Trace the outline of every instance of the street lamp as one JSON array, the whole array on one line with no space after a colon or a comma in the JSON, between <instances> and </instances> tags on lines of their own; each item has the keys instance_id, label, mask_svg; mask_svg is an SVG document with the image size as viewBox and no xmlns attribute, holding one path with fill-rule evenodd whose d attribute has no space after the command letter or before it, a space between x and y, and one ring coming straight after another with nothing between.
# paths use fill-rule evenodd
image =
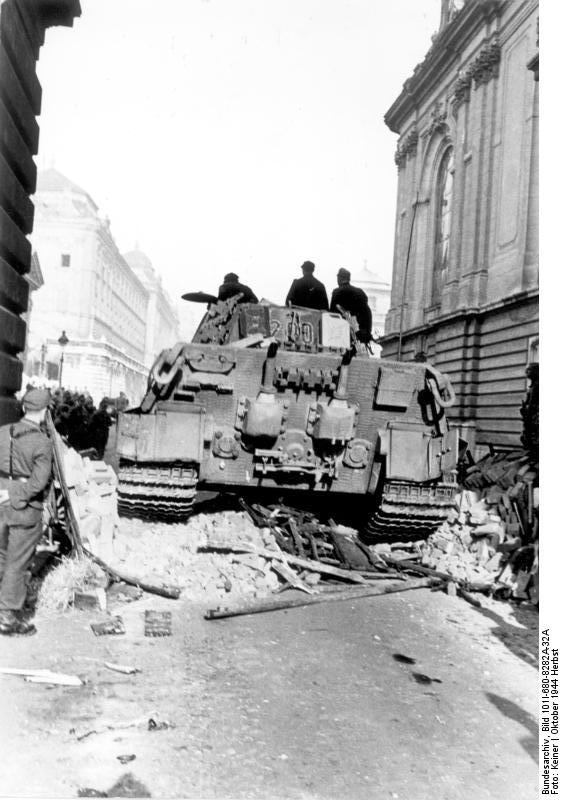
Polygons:
<instances>
[{"instance_id":1,"label":"street lamp","mask_svg":"<svg viewBox=\"0 0 561 800\"><path fill-rule=\"evenodd\" d=\"M64 347L68 344L69 340L64 330L63 329L61 336L59 337L58 342L61 348L61 352L59 370L59 388L63 387L62 386L62 375L64 359Z\"/></svg>"}]
</instances>

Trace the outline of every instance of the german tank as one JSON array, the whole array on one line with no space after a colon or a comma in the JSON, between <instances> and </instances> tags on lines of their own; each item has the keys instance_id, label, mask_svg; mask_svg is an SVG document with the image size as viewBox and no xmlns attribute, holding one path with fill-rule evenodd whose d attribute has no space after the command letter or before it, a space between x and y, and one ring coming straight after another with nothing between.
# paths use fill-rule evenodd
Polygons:
<instances>
[{"instance_id":1,"label":"german tank","mask_svg":"<svg viewBox=\"0 0 561 800\"><path fill-rule=\"evenodd\" d=\"M117 450L121 462L118 486L120 514L177 521L187 517L199 488L244 494L251 489L329 493L347 505L362 496L368 510L365 536L426 536L445 519L454 503L459 434L447 424L445 409L455 400L448 378L427 364L376 359L356 339L352 321L340 315L303 308L241 303L239 296L210 303L191 343L181 342L161 353L150 371L146 393L139 407L118 415Z\"/></svg>"}]
</instances>

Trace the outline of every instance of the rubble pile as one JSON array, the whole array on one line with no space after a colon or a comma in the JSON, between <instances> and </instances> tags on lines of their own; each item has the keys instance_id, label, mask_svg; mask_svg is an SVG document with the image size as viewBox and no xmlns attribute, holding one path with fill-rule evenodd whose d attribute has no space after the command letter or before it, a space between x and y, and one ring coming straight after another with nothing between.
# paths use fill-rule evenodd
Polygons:
<instances>
[{"instance_id":1,"label":"rubble pile","mask_svg":"<svg viewBox=\"0 0 561 800\"><path fill-rule=\"evenodd\" d=\"M67 485L71 507L78 525L84 547L91 553L106 562L110 562L113 557L113 542L119 519L117 511L117 495L116 490L118 479L112 467L102 461L94 461L87 457L82 457L73 449L61 444L65 480Z\"/></svg>"},{"instance_id":2,"label":"rubble pile","mask_svg":"<svg viewBox=\"0 0 561 800\"><path fill-rule=\"evenodd\" d=\"M463 589L538 602L538 566L537 471L523 452L488 456L468 470L463 489L457 496L457 511L425 542L380 543L369 547L361 542L356 530L337 525L331 518L325 525L312 513L280 504L265 506L240 501L242 511L220 511L192 516L184 523L155 522L117 517L116 473L105 463L84 458L71 448L64 448L63 459L69 500L85 550L106 564L109 576L153 590L155 585L174 588L175 593L194 602L231 596L262 598L290 586L312 594L318 591L317 583L334 580L360 584L381 579L404 578L404 571L431 575ZM104 607L98 596L103 593L96 575L81 575L64 594L68 582L60 578L61 590L51 592L52 603L64 606L92 603Z\"/></svg>"},{"instance_id":3,"label":"rubble pile","mask_svg":"<svg viewBox=\"0 0 561 800\"><path fill-rule=\"evenodd\" d=\"M458 510L425 542L420 545L421 564L449 575L455 580L468 582L475 589L486 591L500 597L538 602L539 575L538 566L538 491L536 487L538 476L524 453L516 452L508 455L488 456L470 469L464 485L469 486L457 495Z\"/></svg>"},{"instance_id":4,"label":"rubble pile","mask_svg":"<svg viewBox=\"0 0 561 800\"><path fill-rule=\"evenodd\" d=\"M275 542L271 532L258 529L244 512L222 512L194 515L185 523L151 523L133 518L121 518L115 540L113 559L110 566L132 572L140 578L151 576L181 588L181 596L193 601L206 600L212 597L220 598L228 594L258 597L265 596L279 587L279 580L269 560L253 553L208 552L208 540L227 542L229 547L242 545L248 549L269 547Z\"/></svg>"}]
</instances>

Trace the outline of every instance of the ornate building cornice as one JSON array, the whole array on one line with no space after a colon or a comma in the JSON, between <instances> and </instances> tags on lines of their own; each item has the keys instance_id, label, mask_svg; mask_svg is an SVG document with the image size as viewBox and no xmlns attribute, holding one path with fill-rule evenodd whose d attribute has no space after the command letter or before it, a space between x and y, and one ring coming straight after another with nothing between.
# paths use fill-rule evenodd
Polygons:
<instances>
[{"instance_id":1,"label":"ornate building cornice","mask_svg":"<svg viewBox=\"0 0 561 800\"><path fill-rule=\"evenodd\" d=\"M441 102L437 102L434 106L431 112L431 118L429 123L423 130L421 134L422 138L429 138L434 133L447 133L449 128L447 121L446 109L443 110L443 105Z\"/></svg>"},{"instance_id":2,"label":"ornate building cornice","mask_svg":"<svg viewBox=\"0 0 561 800\"><path fill-rule=\"evenodd\" d=\"M486 24L501 14L502 9L507 6L508 0L485 0L481 2L467 2L438 33L433 39L433 43L423 61L416 66L411 77L404 83L402 91L385 115L385 122L392 131L398 133L426 95L432 91L435 85L441 85L443 78L456 68L458 55ZM484 62L480 66L483 74L485 73ZM490 54L491 59L495 56Z\"/></svg>"},{"instance_id":3,"label":"ornate building cornice","mask_svg":"<svg viewBox=\"0 0 561 800\"><path fill-rule=\"evenodd\" d=\"M454 116L456 116L461 105L469 100L472 84L476 89L483 84L498 76L499 66L501 55L501 49L497 38L483 46L473 61L459 75L453 86L451 103Z\"/></svg>"},{"instance_id":4,"label":"ornate building cornice","mask_svg":"<svg viewBox=\"0 0 561 800\"><path fill-rule=\"evenodd\" d=\"M402 143L398 145L394 156L394 160L399 169L401 169L407 159L416 155L419 136L417 129L413 128L410 132L404 139Z\"/></svg>"},{"instance_id":5,"label":"ornate building cornice","mask_svg":"<svg viewBox=\"0 0 561 800\"><path fill-rule=\"evenodd\" d=\"M485 83L498 76L499 66L501 56L500 45L496 39L489 44L484 46L470 67L471 74L473 78L475 88L478 88L481 84Z\"/></svg>"}]
</instances>

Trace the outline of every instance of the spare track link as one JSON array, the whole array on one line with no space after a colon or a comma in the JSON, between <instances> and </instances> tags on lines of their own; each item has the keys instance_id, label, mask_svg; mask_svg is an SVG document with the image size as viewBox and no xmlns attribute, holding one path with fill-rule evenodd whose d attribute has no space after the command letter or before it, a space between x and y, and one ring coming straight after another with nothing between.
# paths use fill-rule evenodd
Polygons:
<instances>
[{"instance_id":1,"label":"spare track link","mask_svg":"<svg viewBox=\"0 0 561 800\"><path fill-rule=\"evenodd\" d=\"M421 485L400 481L385 481L380 505L369 517L364 533L364 539L371 543L385 539L402 540L407 541L425 539L442 524L456 507L455 495L458 490L457 484L443 483Z\"/></svg>"},{"instance_id":2,"label":"spare track link","mask_svg":"<svg viewBox=\"0 0 561 800\"><path fill-rule=\"evenodd\" d=\"M172 521L181 521L190 514L196 493L197 477L197 467L184 465L136 464L129 462L122 462L119 469L118 504L119 514L123 516Z\"/></svg>"}]
</instances>

